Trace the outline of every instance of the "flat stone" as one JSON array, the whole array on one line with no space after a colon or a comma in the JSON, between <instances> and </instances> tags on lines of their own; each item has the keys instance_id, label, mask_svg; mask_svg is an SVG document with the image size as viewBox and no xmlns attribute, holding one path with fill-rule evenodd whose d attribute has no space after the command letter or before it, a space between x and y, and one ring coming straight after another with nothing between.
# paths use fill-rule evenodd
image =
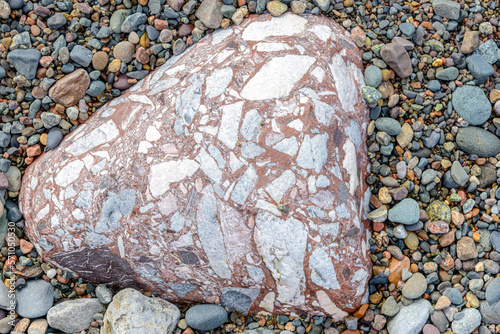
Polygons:
<instances>
[{"instance_id":1,"label":"flat stone","mask_svg":"<svg viewBox=\"0 0 500 334\"><path fill-rule=\"evenodd\" d=\"M500 277L496 277L489 283L486 289L486 300L487 300L489 304L493 304L499 301L500 299Z\"/></svg>"},{"instance_id":2,"label":"flat stone","mask_svg":"<svg viewBox=\"0 0 500 334\"><path fill-rule=\"evenodd\" d=\"M417 272L406 282L403 288L402 293L405 298L412 299L420 298L424 293L427 289L427 282L425 276Z\"/></svg>"},{"instance_id":3,"label":"flat stone","mask_svg":"<svg viewBox=\"0 0 500 334\"><path fill-rule=\"evenodd\" d=\"M492 133L481 128L469 126L468 127L459 129L456 137L456 141L460 149L470 154L475 154L480 157L490 157L500 153L500 139Z\"/></svg>"},{"instance_id":4,"label":"flat stone","mask_svg":"<svg viewBox=\"0 0 500 334\"><path fill-rule=\"evenodd\" d=\"M389 221L406 225L410 225L414 224L419 221L420 213L420 209L418 204L414 199L406 198L400 202L390 209L388 213L388 217Z\"/></svg>"},{"instance_id":5,"label":"flat stone","mask_svg":"<svg viewBox=\"0 0 500 334\"><path fill-rule=\"evenodd\" d=\"M478 80L486 78L490 76L495 72L492 66L487 62L485 58L478 54L474 54L466 58L467 65L469 70L475 79L479 79Z\"/></svg>"},{"instance_id":6,"label":"flat stone","mask_svg":"<svg viewBox=\"0 0 500 334\"><path fill-rule=\"evenodd\" d=\"M72 50L70 53L70 57L72 61L84 67L85 67L89 66L92 60L93 55L91 50L80 45L76 45Z\"/></svg>"},{"instance_id":7,"label":"flat stone","mask_svg":"<svg viewBox=\"0 0 500 334\"><path fill-rule=\"evenodd\" d=\"M473 332L481 323L481 313L477 309L471 308L465 308L459 313L455 315L455 319L450 326L455 334L469 334Z\"/></svg>"},{"instance_id":8,"label":"flat stone","mask_svg":"<svg viewBox=\"0 0 500 334\"><path fill-rule=\"evenodd\" d=\"M180 317L180 311L176 306L163 299L155 297L148 298L139 292L133 289L128 288L120 291L116 294L106 310L103 320L104 324L101 328L100 334L117 334L146 333L155 330L162 333L173 333L176 327Z\"/></svg>"},{"instance_id":9,"label":"flat stone","mask_svg":"<svg viewBox=\"0 0 500 334\"><path fill-rule=\"evenodd\" d=\"M223 16L220 10L222 6L222 1L218 0L208 0L202 2L196 11L195 16L208 28L212 29L216 29L220 27L223 17Z\"/></svg>"},{"instance_id":10,"label":"flat stone","mask_svg":"<svg viewBox=\"0 0 500 334\"><path fill-rule=\"evenodd\" d=\"M380 131L386 132L388 134L392 136L394 136L398 135L401 131L401 126L398 121L392 118L386 117L381 117L383 118L378 118L375 123L376 128Z\"/></svg>"},{"instance_id":11,"label":"flat stone","mask_svg":"<svg viewBox=\"0 0 500 334\"><path fill-rule=\"evenodd\" d=\"M27 281L26 286L17 292L17 300L16 311L21 317L34 318L45 316L53 304L53 297L54 289L51 284L41 279L33 280Z\"/></svg>"},{"instance_id":12,"label":"flat stone","mask_svg":"<svg viewBox=\"0 0 500 334\"><path fill-rule=\"evenodd\" d=\"M41 57L40 51L36 49L15 49L17 50L10 51L7 55L7 59L16 69L19 74L24 75L26 79L31 80L35 78L39 61Z\"/></svg>"},{"instance_id":13,"label":"flat stone","mask_svg":"<svg viewBox=\"0 0 500 334\"><path fill-rule=\"evenodd\" d=\"M489 302L485 300L480 303L480 312L482 317L482 321L486 324L499 324L500 322L500 301L497 302L492 304L488 303Z\"/></svg>"},{"instance_id":14,"label":"flat stone","mask_svg":"<svg viewBox=\"0 0 500 334\"><path fill-rule=\"evenodd\" d=\"M446 18L453 20L458 20L460 13L460 4L456 2L449 0L435 0L431 3L435 13L440 16Z\"/></svg>"},{"instance_id":15,"label":"flat stone","mask_svg":"<svg viewBox=\"0 0 500 334\"><path fill-rule=\"evenodd\" d=\"M455 67L444 68L443 70L436 73L436 78L440 80L449 81L451 81L456 80L459 74L459 70Z\"/></svg>"},{"instance_id":16,"label":"flat stone","mask_svg":"<svg viewBox=\"0 0 500 334\"><path fill-rule=\"evenodd\" d=\"M93 320L93 315L97 313L103 313L105 310L104 306L101 304L97 298L84 298L80 299L63 301L50 309L47 314L47 321L50 327L60 330L66 333L74 333L87 330L90 326L90 324Z\"/></svg>"},{"instance_id":17,"label":"flat stone","mask_svg":"<svg viewBox=\"0 0 500 334\"><path fill-rule=\"evenodd\" d=\"M90 78L85 70L81 69L78 69L71 73L68 74L58 81L50 88L49 93L50 98L55 102L63 105L67 107L73 106L77 104L85 95L85 93L90 83Z\"/></svg>"},{"instance_id":18,"label":"flat stone","mask_svg":"<svg viewBox=\"0 0 500 334\"><path fill-rule=\"evenodd\" d=\"M260 311L272 313L299 311L327 313L339 320L359 307L365 295L370 268L364 207L370 198L366 183L368 159L362 148L369 114L361 95L363 80L361 52L338 24L323 16L300 16L286 12L278 18L267 15L252 16L239 25L214 32L178 56L174 56L119 97L105 104L82 125L64 138L56 148L41 155L25 173L20 199L25 215L26 231L40 254L53 263L78 273L87 281L113 288L134 288L157 292L159 296L178 303L215 303L220 301L252 315ZM48 111L41 114L45 125L54 126L57 114ZM306 100L311 106L311 114L294 116ZM330 241L336 239L349 241L341 247L334 246ZM146 225L157 231L153 236L143 234ZM305 48L303 53L297 52L297 44ZM319 57L327 52L331 57Z\"/></svg>"},{"instance_id":19,"label":"flat stone","mask_svg":"<svg viewBox=\"0 0 500 334\"><path fill-rule=\"evenodd\" d=\"M458 161L454 161L451 168L451 175L454 181L461 186L465 186L467 183L469 179L469 177L462 166Z\"/></svg>"},{"instance_id":20,"label":"flat stone","mask_svg":"<svg viewBox=\"0 0 500 334\"><path fill-rule=\"evenodd\" d=\"M388 322L387 327L389 334L412 334L421 332L429 317L431 305L429 301L425 299L421 299L409 305L401 307L400 311L393 319Z\"/></svg>"},{"instance_id":21,"label":"flat stone","mask_svg":"<svg viewBox=\"0 0 500 334\"><path fill-rule=\"evenodd\" d=\"M147 22L147 18L146 14L142 13L134 13L131 15L127 16L121 26L121 32L124 33L129 33L138 30L139 27Z\"/></svg>"},{"instance_id":22,"label":"flat stone","mask_svg":"<svg viewBox=\"0 0 500 334\"><path fill-rule=\"evenodd\" d=\"M488 99L482 89L476 86L465 85L457 88L452 95L452 101L455 111L463 118L472 125L480 125L487 121L491 114L491 105Z\"/></svg>"},{"instance_id":23,"label":"flat stone","mask_svg":"<svg viewBox=\"0 0 500 334\"><path fill-rule=\"evenodd\" d=\"M468 237L462 237L457 243L457 254L458 258L464 261L477 258L478 254L478 252L477 248L473 239Z\"/></svg>"},{"instance_id":24,"label":"flat stone","mask_svg":"<svg viewBox=\"0 0 500 334\"><path fill-rule=\"evenodd\" d=\"M227 312L222 306L218 305L205 304L203 305L196 305L190 308L186 313L185 319L188 326L195 329L202 331L208 331L219 327L224 324L228 317Z\"/></svg>"},{"instance_id":25,"label":"flat stone","mask_svg":"<svg viewBox=\"0 0 500 334\"><path fill-rule=\"evenodd\" d=\"M407 51L401 44L397 43L389 43L384 46L380 51L380 55L385 62L395 71L397 75L403 78L409 77L413 73L413 69L410 58Z\"/></svg>"}]
</instances>

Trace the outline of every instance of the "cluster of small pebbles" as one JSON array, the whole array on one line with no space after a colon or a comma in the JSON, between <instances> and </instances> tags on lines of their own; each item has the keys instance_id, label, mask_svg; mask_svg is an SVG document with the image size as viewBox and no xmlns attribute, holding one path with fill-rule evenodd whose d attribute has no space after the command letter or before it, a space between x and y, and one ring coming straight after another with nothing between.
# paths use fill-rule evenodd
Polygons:
<instances>
[{"instance_id":1,"label":"cluster of small pebbles","mask_svg":"<svg viewBox=\"0 0 500 334\"><path fill-rule=\"evenodd\" d=\"M486 334L500 332L500 232L500 89L499 10L497 1L431 1L333 0L294 1L238 0L137 0L41 1L0 0L0 147L4 149L0 162L0 240L5 240L8 222L15 222L15 256L9 258L5 242L1 243L0 261L4 267L2 274L6 289L0 284L0 308L8 308L8 291L12 277L18 290L16 327L11 326L6 312L0 310L0 333L56 333L56 328L73 321L83 322L83 333L99 333L113 293L104 286L95 286L45 263L23 233L23 220L17 202L23 171L42 152L55 148L65 135L82 123L104 103L120 94L172 56L177 55L215 29L241 23L244 17L252 13L270 13L276 17L289 10L299 14L326 14L344 26L363 52L365 66L363 96L371 109L367 148L371 163L368 181L372 193L370 218L373 228L370 250L374 266L367 303L338 323L329 317L243 316L220 308L184 310L175 330L176 334L213 330L216 334L242 332L249 334L425 333ZM55 308L54 301L75 301L82 298L90 299L84 304ZM12 263L16 269L11 273L6 270Z\"/></svg>"}]
</instances>

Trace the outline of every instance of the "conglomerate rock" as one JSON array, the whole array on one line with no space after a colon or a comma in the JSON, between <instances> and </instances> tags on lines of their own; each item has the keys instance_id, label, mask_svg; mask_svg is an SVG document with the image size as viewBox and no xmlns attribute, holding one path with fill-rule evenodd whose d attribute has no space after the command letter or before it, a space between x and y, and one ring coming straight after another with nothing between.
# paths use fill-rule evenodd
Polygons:
<instances>
[{"instance_id":1,"label":"conglomerate rock","mask_svg":"<svg viewBox=\"0 0 500 334\"><path fill-rule=\"evenodd\" d=\"M174 57L123 95L104 106L84 124L64 139L57 149L44 154L26 171L20 197L27 224L26 232L47 261L73 271L92 282L148 289L173 302L218 302L240 312L304 313L327 314L339 319L359 306L366 294L370 269L367 243L370 236L365 221L370 194L364 181L368 164L364 145L368 112L361 98L363 79L360 51L339 25L326 17L286 14L278 19L267 15L253 16L239 26L217 31L180 56Z\"/></svg>"}]
</instances>

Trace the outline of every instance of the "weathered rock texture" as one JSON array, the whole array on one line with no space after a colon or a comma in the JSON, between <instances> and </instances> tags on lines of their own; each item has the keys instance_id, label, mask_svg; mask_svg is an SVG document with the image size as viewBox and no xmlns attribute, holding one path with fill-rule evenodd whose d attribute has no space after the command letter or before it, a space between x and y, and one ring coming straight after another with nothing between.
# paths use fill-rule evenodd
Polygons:
<instances>
[{"instance_id":1,"label":"weathered rock texture","mask_svg":"<svg viewBox=\"0 0 500 334\"><path fill-rule=\"evenodd\" d=\"M363 144L368 112L359 94L363 83L361 53L339 25L324 17L287 14L278 18L267 16L252 17L239 26L215 32L179 57L174 57L123 95L102 107L93 117L64 139L57 149L42 156L31 166L23 180L21 199L30 238L48 261L74 271L90 281L148 289L173 302L218 302L243 312L326 313L338 318L357 307L366 295L369 266L367 253L369 234L365 221L369 193L364 182L368 162Z\"/></svg>"}]
</instances>

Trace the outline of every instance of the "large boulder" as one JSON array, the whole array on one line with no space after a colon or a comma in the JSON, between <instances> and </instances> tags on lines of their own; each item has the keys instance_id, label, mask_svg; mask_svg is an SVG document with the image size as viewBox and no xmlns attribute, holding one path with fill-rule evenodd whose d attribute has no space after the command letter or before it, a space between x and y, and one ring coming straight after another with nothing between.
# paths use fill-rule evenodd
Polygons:
<instances>
[{"instance_id":1,"label":"large boulder","mask_svg":"<svg viewBox=\"0 0 500 334\"><path fill-rule=\"evenodd\" d=\"M75 272L91 282L146 289L176 303L201 302L218 303L241 312L324 313L339 319L359 306L367 292L370 267L366 210L370 194L364 181L368 164L364 143L368 112L360 93L363 83L361 52L339 25L324 16L298 16L290 13L276 19L268 15L250 17L240 26L218 31L200 41L183 55L174 57L118 98L105 105L83 125L65 138L58 148L41 156L26 172L20 197L29 236L45 259L51 263Z\"/></svg>"}]
</instances>

